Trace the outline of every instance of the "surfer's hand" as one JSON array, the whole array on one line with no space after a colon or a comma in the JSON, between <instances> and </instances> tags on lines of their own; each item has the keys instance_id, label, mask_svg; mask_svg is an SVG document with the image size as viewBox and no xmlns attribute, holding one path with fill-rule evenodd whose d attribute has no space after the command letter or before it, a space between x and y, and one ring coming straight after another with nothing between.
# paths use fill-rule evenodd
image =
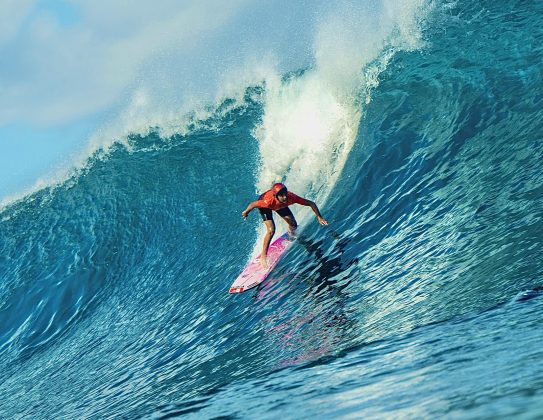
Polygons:
<instances>
[{"instance_id":1,"label":"surfer's hand","mask_svg":"<svg viewBox=\"0 0 543 420\"><path fill-rule=\"evenodd\" d=\"M318 217L318 220L321 225L326 225L324 226L328 225L328 221L321 217Z\"/></svg>"},{"instance_id":2,"label":"surfer's hand","mask_svg":"<svg viewBox=\"0 0 543 420\"><path fill-rule=\"evenodd\" d=\"M248 213L247 211L243 211L242 213L242 217L246 219L248 217Z\"/></svg>"}]
</instances>

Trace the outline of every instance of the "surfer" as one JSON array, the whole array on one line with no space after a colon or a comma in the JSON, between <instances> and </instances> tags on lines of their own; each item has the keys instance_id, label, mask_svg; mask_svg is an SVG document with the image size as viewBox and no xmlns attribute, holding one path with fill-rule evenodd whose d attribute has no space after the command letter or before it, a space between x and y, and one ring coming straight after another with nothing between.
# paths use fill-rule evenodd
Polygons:
<instances>
[{"instance_id":1,"label":"surfer","mask_svg":"<svg viewBox=\"0 0 543 420\"><path fill-rule=\"evenodd\" d=\"M275 233L275 224L273 218L272 211L276 211L286 222L288 225L290 235L294 235L297 227L297 222L289 206L293 204L298 204L311 207L321 225L328 225L328 223L322 216L317 206L314 202L301 197L287 190L287 187L281 183L275 183L271 189L260 195L258 200L251 203L248 206L242 213L243 218L247 218L249 214L254 208L258 208L267 230L263 243L263 247L260 260L263 267L267 269L267 254L272 238Z\"/></svg>"}]
</instances>

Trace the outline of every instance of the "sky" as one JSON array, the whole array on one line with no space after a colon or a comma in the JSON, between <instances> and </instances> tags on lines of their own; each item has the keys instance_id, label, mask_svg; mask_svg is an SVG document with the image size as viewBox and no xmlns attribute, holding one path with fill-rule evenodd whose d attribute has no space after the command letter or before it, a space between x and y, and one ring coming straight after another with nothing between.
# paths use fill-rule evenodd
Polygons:
<instances>
[{"instance_id":1,"label":"sky","mask_svg":"<svg viewBox=\"0 0 543 420\"><path fill-rule=\"evenodd\" d=\"M0 163L0 201L34 188L63 167L69 167L75 155L84 152L92 138L106 127L116 127L107 135L115 137L169 120L228 95L228 89L250 84L271 68L282 71L306 65L311 55L312 9L325 1L249 0L155 0L151 1L105 0L0 0Z\"/></svg>"}]
</instances>

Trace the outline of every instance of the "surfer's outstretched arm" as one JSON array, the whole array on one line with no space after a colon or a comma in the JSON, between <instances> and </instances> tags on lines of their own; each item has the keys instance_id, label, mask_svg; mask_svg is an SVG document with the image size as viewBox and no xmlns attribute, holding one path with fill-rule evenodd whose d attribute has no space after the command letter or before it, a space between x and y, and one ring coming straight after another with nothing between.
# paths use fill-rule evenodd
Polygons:
<instances>
[{"instance_id":1,"label":"surfer's outstretched arm","mask_svg":"<svg viewBox=\"0 0 543 420\"><path fill-rule=\"evenodd\" d=\"M313 201L307 200L307 204L306 205L310 207L315 214L318 220L321 225L328 225L328 221L323 218L317 206Z\"/></svg>"},{"instance_id":2,"label":"surfer's outstretched arm","mask_svg":"<svg viewBox=\"0 0 543 420\"><path fill-rule=\"evenodd\" d=\"M258 201L253 201L255 202L250 203L246 209L242 212L242 216L245 218L247 218L249 214L253 209L258 207Z\"/></svg>"}]
</instances>

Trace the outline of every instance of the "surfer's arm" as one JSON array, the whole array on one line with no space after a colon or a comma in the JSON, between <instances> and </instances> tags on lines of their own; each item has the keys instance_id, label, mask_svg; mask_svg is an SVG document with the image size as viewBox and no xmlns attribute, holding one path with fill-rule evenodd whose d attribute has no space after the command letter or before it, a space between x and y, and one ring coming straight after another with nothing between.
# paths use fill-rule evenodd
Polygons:
<instances>
[{"instance_id":1,"label":"surfer's arm","mask_svg":"<svg viewBox=\"0 0 543 420\"><path fill-rule=\"evenodd\" d=\"M328 221L325 220L322 216L316 204L312 201L299 196L293 193L289 192L289 196L293 203L295 203L306 206L309 206L315 214L318 220L321 225L328 225Z\"/></svg>"},{"instance_id":2,"label":"surfer's arm","mask_svg":"<svg viewBox=\"0 0 543 420\"><path fill-rule=\"evenodd\" d=\"M258 207L262 207L262 200L258 200L249 204L247 208L242 212L242 216L245 218L247 218L249 214L253 209Z\"/></svg>"},{"instance_id":3,"label":"surfer's arm","mask_svg":"<svg viewBox=\"0 0 543 420\"><path fill-rule=\"evenodd\" d=\"M328 225L328 221L323 218L317 206L313 201L307 200L305 205L310 207L315 214L318 220L321 225Z\"/></svg>"}]
</instances>

